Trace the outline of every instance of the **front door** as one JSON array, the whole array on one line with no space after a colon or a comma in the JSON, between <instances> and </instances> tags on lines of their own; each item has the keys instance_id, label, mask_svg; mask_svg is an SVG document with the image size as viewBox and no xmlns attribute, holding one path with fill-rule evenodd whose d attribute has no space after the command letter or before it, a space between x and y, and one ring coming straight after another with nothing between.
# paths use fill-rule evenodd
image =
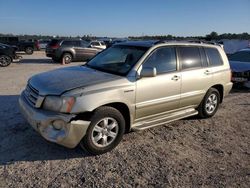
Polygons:
<instances>
[{"instance_id":1,"label":"front door","mask_svg":"<svg viewBox=\"0 0 250 188\"><path fill-rule=\"evenodd\" d=\"M162 47L153 51L144 63L143 63L141 68L146 67L155 67L157 71L157 75L154 77L143 77L136 81L136 119L138 120L143 117L148 116L156 115L167 112L171 110L179 109L180 96L181 78L180 72L179 74L177 66L175 47Z\"/></svg>"}]
</instances>

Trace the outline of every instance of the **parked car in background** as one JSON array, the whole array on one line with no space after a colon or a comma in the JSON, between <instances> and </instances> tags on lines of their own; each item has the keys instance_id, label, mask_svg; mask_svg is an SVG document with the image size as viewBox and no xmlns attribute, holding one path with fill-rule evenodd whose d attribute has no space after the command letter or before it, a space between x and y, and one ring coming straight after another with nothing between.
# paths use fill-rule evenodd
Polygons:
<instances>
[{"instance_id":1,"label":"parked car in background","mask_svg":"<svg viewBox=\"0 0 250 188\"><path fill-rule=\"evenodd\" d=\"M156 43L144 42L133 42L119 43L103 51L82 66L69 67L39 74L29 79L26 89L22 93L19 99L21 112L34 129L40 133L47 140L71 148L75 148L78 144L92 154L101 154L109 151L116 147L122 139L124 133L131 130L138 131L165 124L173 121L191 116L198 115L203 118L212 117L216 112L220 104L232 88L230 67L225 53L222 48L216 45L198 44L183 42Z\"/></svg>"},{"instance_id":2,"label":"parked car in background","mask_svg":"<svg viewBox=\"0 0 250 188\"><path fill-rule=\"evenodd\" d=\"M30 55L33 54L34 49L35 50L39 50L40 49L38 41L27 41L19 40L19 38L17 37L0 37L0 43L7 44L11 46L13 46L17 47L18 51L24 51L25 53Z\"/></svg>"},{"instance_id":3,"label":"parked car in background","mask_svg":"<svg viewBox=\"0 0 250 188\"><path fill-rule=\"evenodd\" d=\"M102 50L95 48L93 48L89 47L89 43L85 41L81 40L72 40L56 39L52 39L50 43L47 45L46 50L46 55L47 57L51 57L54 61L68 64L72 62L73 61L85 61L90 59Z\"/></svg>"},{"instance_id":4,"label":"parked car in background","mask_svg":"<svg viewBox=\"0 0 250 188\"><path fill-rule=\"evenodd\" d=\"M112 40L111 38L101 38L97 40L102 41L105 43L106 47L107 48L111 47L113 45Z\"/></svg>"},{"instance_id":5,"label":"parked car in background","mask_svg":"<svg viewBox=\"0 0 250 188\"><path fill-rule=\"evenodd\" d=\"M43 40L38 40L40 48L41 49L46 49L46 47L49 43L51 40L45 40L41 39Z\"/></svg>"},{"instance_id":6,"label":"parked car in background","mask_svg":"<svg viewBox=\"0 0 250 188\"><path fill-rule=\"evenodd\" d=\"M250 48L245 48L247 49L243 49L229 56L229 61L232 72L232 81L237 84L240 84L249 88L250 88Z\"/></svg>"},{"instance_id":7,"label":"parked car in background","mask_svg":"<svg viewBox=\"0 0 250 188\"><path fill-rule=\"evenodd\" d=\"M18 56L16 54L16 48L5 44L0 43L0 67L5 67L10 65L14 60L17 61L19 60Z\"/></svg>"},{"instance_id":8,"label":"parked car in background","mask_svg":"<svg viewBox=\"0 0 250 188\"><path fill-rule=\"evenodd\" d=\"M104 49L106 49L106 44L102 41L91 41L89 45L91 48Z\"/></svg>"}]
</instances>

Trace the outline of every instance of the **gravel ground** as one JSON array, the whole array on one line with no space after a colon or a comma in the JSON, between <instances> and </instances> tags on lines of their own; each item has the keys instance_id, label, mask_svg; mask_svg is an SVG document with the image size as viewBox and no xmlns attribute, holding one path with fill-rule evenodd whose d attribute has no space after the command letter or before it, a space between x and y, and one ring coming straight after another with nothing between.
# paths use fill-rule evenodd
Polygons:
<instances>
[{"instance_id":1,"label":"gravel ground","mask_svg":"<svg viewBox=\"0 0 250 188\"><path fill-rule=\"evenodd\" d=\"M42 52L37 52L31 56L23 55L22 63L14 63L8 67L0 69L0 183L0 187L106 187L232 187L250 187L250 92L245 90L234 91L226 98L215 116L206 120L194 118L190 118L140 132L133 132L125 135L118 147L109 153L98 156L89 156L78 147L74 149L67 149L46 141L31 128L22 117L19 111L17 102L19 94L25 86L28 78L37 73L61 67L62 65L52 63L50 59L46 58ZM82 63L73 63L69 66L76 65Z\"/></svg>"}]
</instances>

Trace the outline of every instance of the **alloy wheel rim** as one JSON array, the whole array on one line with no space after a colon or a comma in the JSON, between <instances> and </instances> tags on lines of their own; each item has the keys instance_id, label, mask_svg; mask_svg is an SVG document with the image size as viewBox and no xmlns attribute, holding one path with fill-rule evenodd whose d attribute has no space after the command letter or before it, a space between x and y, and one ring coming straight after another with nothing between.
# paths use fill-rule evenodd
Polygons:
<instances>
[{"instance_id":1,"label":"alloy wheel rim","mask_svg":"<svg viewBox=\"0 0 250 188\"><path fill-rule=\"evenodd\" d=\"M207 112L207 113L212 114L215 110L217 106L218 100L216 94L211 94L208 98L206 102L206 104L205 108Z\"/></svg>"},{"instance_id":2,"label":"alloy wheel rim","mask_svg":"<svg viewBox=\"0 0 250 188\"><path fill-rule=\"evenodd\" d=\"M94 126L91 136L91 139L95 146L100 147L106 147L110 145L116 138L119 130L118 123L114 118L108 117L106 117L102 119Z\"/></svg>"},{"instance_id":3,"label":"alloy wheel rim","mask_svg":"<svg viewBox=\"0 0 250 188\"><path fill-rule=\"evenodd\" d=\"M26 52L27 50L27 53L31 53L32 51L32 49L31 48L27 48Z\"/></svg>"},{"instance_id":4,"label":"alloy wheel rim","mask_svg":"<svg viewBox=\"0 0 250 188\"><path fill-rule=\"evenodd\" d=\"M10 60L10 58L6 56L1 56L0 59L0 64L3 66L5 66L9 64Z\"/></svg>"},{"instance_id":5,"label":"alloy wheel rim","mask_svg":"<svg viewBox=\"0 0 250 188\"><path fill-rule=\"evenodd\" d=\"M67 56L64 57L65 63L70 63L71 61L71 57L67 55Z\"/></svg>"}]
</instances>

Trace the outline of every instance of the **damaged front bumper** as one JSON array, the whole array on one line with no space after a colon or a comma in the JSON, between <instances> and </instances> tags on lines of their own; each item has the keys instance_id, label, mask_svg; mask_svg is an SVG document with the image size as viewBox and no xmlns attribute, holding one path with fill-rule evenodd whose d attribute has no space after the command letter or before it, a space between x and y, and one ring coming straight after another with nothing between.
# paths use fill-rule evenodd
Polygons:
<instances>
[{"instance_id":1,"label":"damaged front bumper","mask_svg":"<svg viewBox=\"0 0 250 188\"><path fill-rule=\"evenodd\" d=\"M86 133L88 127L90 123L89 121L77 120L71 120L77 115L71 114L65 114L48 111L41 109L37 109L33 107L28 103L23 94L19 98L20 111L31 126L47 140L69 148L73 148L77 146Z\"/></svg>"}]
</instances>

